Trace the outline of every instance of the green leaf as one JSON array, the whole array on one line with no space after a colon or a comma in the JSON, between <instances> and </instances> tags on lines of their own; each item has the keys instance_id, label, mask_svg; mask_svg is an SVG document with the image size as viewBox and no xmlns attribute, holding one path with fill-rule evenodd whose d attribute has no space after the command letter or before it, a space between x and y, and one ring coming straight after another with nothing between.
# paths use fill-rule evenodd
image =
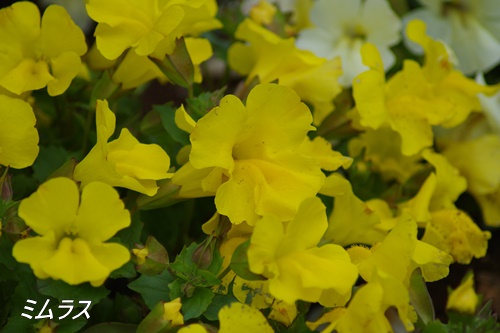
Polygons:
<instances>
[{"instance_id":1,"label":"green leaf","mask_svg":"<svg viewBox=\"0 0 500 333\"><path fill-rule=\"evenodd\" d=\"M155 105L152 110L158 112L160 116L162 124L167 133L171 136L174 141L179 143L184 146L190 144L189 137L189 133L185 132L177 127L175 120L175 113L176 109L172 106L171 102L163 105Z\"/></svg>"},{"instance_id":2,"label":"green leaf","mask_svg":"<svg viewBox=\"0 0 500 333\"><path fill-rule=\"evenodd\" d=\"M97 100L99 99L101 100L108 99L118 90L119 86L118 84L114 83L109 72L110 71L104 71L99 79L95 85L92 91L90 99L90 103L89 103L91 110L95 109Z\"/></svg>"},{"instance_id":3,"label":"green leaf","mask_svg":"<svg viewBox=\"0 0 500 333\"><path fill-rule=\"evenodd\" d=\"M46 147L42 146L41 145L39 153L32 167L34 171L33 176L37 180L42 183L53 173L57 170L64 164L68 161L70 156L66 150L60 146L50 146Z\"/></svg>"},{"instance_id":4,"label":"green leaf","mask_svg":"<svg viewBox=\"0 0 500 333\"><path fill-rule=\"evenodd\" d=\"M261 275L255 274L250 271L249 266L247 252L248 248L250 244L250 240L248 240L238 246L231 257L231 261L230 266L234 273L240 277L246 280L252 281L257 280L265 280Z\"/></svg>"},{"instance_id":5,"label":"green leaf","mask_svg":"<svg viewBox=\"0 0 500 333\"><path fill-rule=\"evenodd\" d=\"M446 325L445 325L438 320L439 321L435 321L427 325L423 331L423 333L448 333L449 331Z\"/></svg>"},{"instance_id":6,"label":"green leaf","mask_svg":"<svg viewBox=\"0 0 500 333\"><path fill-rule=\"evenodd\" d=\"M172 82L178 85L186 88L192 86L194 78L194 66L192 62L183 37L176 39L176 44L173 54L167 55L162 61L153 57L148 58L153 61L162 72Z\"/></svg>"},{"instance_id":7,"label":"green leaf","mask_svg":"<svg viewBox=\"0 0 500 333\"><path fill-rule=\"evenodd\" d=\"M36 285L37 289L40 294L53 297L59 300L73 300L77 303L81 300L85 300L90 301L94 304L98 302L109 294L109 291L104 286L98 287L93 287L88 283L77 285L70 285L60 280L55 280L48 278L50 279L37 280Z\"/></svg>"},{"instance_id":8,"label":"green leaf","mask_svg":"<svg viewBox=\"0 0 500 333\"><path fill-rule=\"evenodd\" d=\"M214 249L213 254L212 261L208 268L206 269L215 275L219 274L222 268L223 260L223 259L218 249Z\"/></svg>"},{"instance_id":9,"label":"green leaf","mask_svg":"<svg viewBox=\"0 0 500 333\"><path fill-rule=\"evenodd\" d=\"M59 325L57 328L57 333L72 333L79 332L81 328L85 326L87 322L87 320L85 316L81 316L75 319L72 319L72 316L76 315L80 310L75 310L72 311L72 312L69 316L65 318L61 321L59 321ZM62 314L61 314L54 318L55 319L58 317L64 315ZM64 310L65 313L68 310Z\"/></svg>"},{"instance_id":10,"label":"green leaf","mask_svg":"<svg viewBox=\"0 0 500 333\"><path fill-rule=\"evenodd\" d=\"M218 105L226 90L226 87L221 88L212 92L204 92L195 97L187 98L186 100L187 108L190 114L193 118L196 121L208 113L212 109Z\"/></svg>"},{"instance_id":11,"label":"green leaf","mask_svg":"<svg viewBox=\"0 0 500 333\"><path fill-rule=\"evenodd\" d=\"M169 266L177 275L185 280L188 280L190 276L194 275L197 270L197 266L192 260L193 255L197 248L199 244L192 242L188 247L184 247L180 254L176 258L174 262Z\"/></svg>"},{"instance_id":12,"label":"green leaf","mask_svg":"<svg viewBox=\"0 0 500 333\"><path fill-rule=\"evenodd\" d=\"M129 288L139 293L142 297L146 305L151 309L160 301L170 301L169 292L170 294L169 285L175 279L170 275L168 271L164 271L163 273L155 276L151 276L143 275L136 280L128 284Z\"/></svg>"},{"instance_id":13,"label":"green leaf","mask_svg":"<svg viewBox=\"0 0 500 333\"><path fill-rule=\"evenodd\" d=\"M110 277L113 278L132 278L136 277L137 273L135 269L134 265L132 261L129 261L124 265L112 272L111 271Z\"/></svg>"},{"instance_id":14,"label":"green leaf","mask_svg":"<svg viewBox=\"0 0 500 333\"><path fill-rule=\"evenodd\" d=\"M204 313L203 312L203 316L207 319L211 321L217 321L218 319L218 314L221 308L225 306L235 302L240 302L232 295L225 295L215 294L215 296L213 297L211 302Z\"/></svg>"},{"instance_id":15,"label":"green leaf","mask_svg":"<svg viewBox=\"0 0 500 333\"><path fill-rule=\"evenodd\" d=\"M102 324L95 325L89 328L82 332L83 333L135 333L137 328L137 325L126 324L120 323L100 323Z\"/></svg>"},{"instance_id":16,"label":"green leaf","mask_svg":"<svg viewBox=\"0 0 500 333\"><path fill-rule=\"evenodd\" d=\"M205 270L197 270L196 275L190 282L194 284L195 286L204 287L208 287L220 284L221 280L215 275L209 271Z\"/></svg>"},{"instance_id":17,"label":"green leaf","mask_svg":"<svg viewBox=\"0 0 500 333\"><path fill-rule=\"evenodd\" d=\"M214 295L213 291L207 288L200 287L196 287L191 297L181 297L182 305L182 312L184 315L184 319L188 320L192 318L197 318L203 314L207 309L211 302Z\"/></svg>"},{"instance_id":18,"label":"green leaf","mask_svg":"<svg viewBox=\"0 0 500 333\"><path fill-rule=\"evenodd\" d=\"M169 284L168 286L170 291L169 295L171 300L181 297L183 294L183 286L185 283L185 281L181 279L176 279L176 280Z\"/></svg>"},{"instance_id":19,"label":"green leaf","mask_svg":"<svg viewBox=\"0 0 500 333\"><path fill-rule=\"evenodd\" d=\"M140 243L140 239L143 226L142 222L140 220L140 214L137 210L135 213L131 215L131 225L126 228L119 231L112 239L119 239L121 243L125 245L129 248L133 248L136 244ZM109 241L112 242L112 240Z\"/></svg>"},{"instance_id":20,"label":"green leaf","mask_svg":"<svg viewBox=\"0 0 500 333\"><path fill-rule=\"evenodd\" d=\"M410 282L409 292L410 296L410 301L415 310L422 321L424 325L426 325L434 321L435 317L433 303L428 291L420 269L416 269L412 274Z\"/></svg>"}]
</instances>

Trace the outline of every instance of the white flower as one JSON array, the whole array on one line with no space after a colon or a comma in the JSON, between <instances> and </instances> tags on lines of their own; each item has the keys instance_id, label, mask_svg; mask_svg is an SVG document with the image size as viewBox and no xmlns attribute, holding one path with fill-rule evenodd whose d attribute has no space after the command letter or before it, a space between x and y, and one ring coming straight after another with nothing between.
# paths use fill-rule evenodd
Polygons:
<instances>
[{"instance_id":1,"label":"white flower","mask_svg":"<svg viewBox=\"0 0 500 333\"><path fill-rule=\"evenodd\" d=\"M478 71L488 71L500 62L500 1L496 0L418 0L425 6L407 14L403 19L405 23L413 19L420 19L426 22L429 35L448 44L458 58L458 68L466 74L472 74ZM406 39L407 46L416 53L422 52L419 46L410 42Z\"/></svg>"},{"instance_id":2,"label":"white flower","mask_svg":"<svg viewBox=\"0 0 500 333\"><path fill-rule=\"evenodd\" d=\"M318 56L330 59L336 56L341 56L344 75L339 78L339 83L346 87L351 86L353 78L367 69L362 63L360 52L361 47L366 41L376 45L381 55L386 70L394 64L395 58L390 50L390 46L395 45L400 39L401 22L386 0L318 0L312 6L310 20L315 27L303 30L297 39L297 46L302 49L310 50Z\"/></svg>"},{"instance_id":3,"label":"white flower","mask_svg":"<svg viewBox=\"0 0 500 333\"><path fill-rule=\"evenodd\" d=\"M490 97L483 94L477 94L481 104L483 113L488 126L495 134L500 135L500 92L495 95ZM476 77L476 81L480 84L485 85L486 83L482 73L478 73Z\"/></svg>"}]
</instances>

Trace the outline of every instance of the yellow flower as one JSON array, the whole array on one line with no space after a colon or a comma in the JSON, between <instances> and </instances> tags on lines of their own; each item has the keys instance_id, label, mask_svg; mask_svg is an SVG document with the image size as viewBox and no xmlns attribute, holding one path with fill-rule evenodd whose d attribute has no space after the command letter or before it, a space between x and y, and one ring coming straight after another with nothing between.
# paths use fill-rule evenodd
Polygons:
<instances>
[{"instance_id":1,"label":"yellow flower","mask_svg":"<svg viewBox=\"0 0 500 333\"><path fill-rule=\"evenodd\" d=\"M117 243L103 243L112 237L117 231L130 225L130 214L125 208L116 191L108 185L100 182L94 182L84 187L80 197L76 183L68 178L54 178L41 185L37 191L22 201L19 207L19 215L31 229L35 231L39 236L20 240L14 245L13 254L17 261L29 264L37 277L42 279L50 277L54 279L60 279L70 284L78 284L89 281L93 286L100 286L112 271L120 267L128 261L130 257L128 249Z\"/></svg>"},{"instance_id":2,"label":"yellow flower","mask_svg":"<svg viewBox=\"0 0 500 333\"><path fill-rule=\"evenodd\" d=\"M250 44L245 44L240 42L233 44L228 50L228 60L230 67L243 75L247 75L247 85L257 77L260 83L266 83L278 80L280 84L294 89L304 101L309 102L314 108L314 124L319 125L328 114L334 110L333 99L340 93L341 88L337 80L341 73L339 57L329 61L316 56L311 52L298 49L293 38L283 39L249 19L245 19L239 26L234 36Z\"/></svg>"},{"instance_id":3,"label":"yellow flower","mask_svg":"<svg viewBox=\"0 0 500 333\"><path fill-rule=\"evenodd\" d=\"M407 287L409 286L410 278L413 272L416 268L420 268L425 281L432 282L443 278L447 276L449 272L448 266L451 264L452 260L451 256L435 247L418 240L417 237L417 225L413 218L409 215L403 214L398 218L398 222L384 240L371 248L372 256L366 256L358 265L359 271L364 280L370 282L383 274L393 277Z\"/></svg>"},{"instance_id":4,"label":"yellow flower","mask_svg":"<svg viewBox=\"0 0 500 333\"><path fill-rule=\"evenodd\" d=\"M24 168L32 165L38 154L39 150L38 143L39 139L37 130L35 128L36 118L30 105L22 100L9 97L4 95L0 95L0 165L8 166L18 169Z\"/></svg>"},{"instance_id":5,"label":"yellow flower","mask_svg":"<svg viewBox=\"0 0 500 333\"><path fill-rule=\"evenodd\" d=\"M320 139L311 142L307 137L307 132L315 128L310 125L312 118L308 109L300 100L296 93L289 88L274 84L262 84L255 87L250 93L245 107L237 97L230 95L224 97L220 104L197 122L190 136L192 145L189 161L176 172L172 180L174 184L181 185L180 196L189 197L215 196L215 202L218 212L229 217L232 223L239 224L245 221L252 226L260 216L273 214L283 221L292 219L304 198L315 196L326 178L320 168L333 171L341 166L348 166L351 160L331 150L330 144Z\"/></svg>"},{"instance_id":6,"label":"yellow flower","mask_svg":"<svg viewBox=\"0 0 500 333\"><path fill-rule=\"evenodd\" d=\"M338 174L332 173L326 180L319 193L334 197L334 208L329 218L329 226L323 238L341 246L346 246L359 243L371 245L384 239L387 233L385 226L382 222L382 216L376 211L370 208L368 204L362 201L353 193L351 185L348 181ZM381 201L380 205L385 205L386 210L390 210L386 203Z\"/></svg>"},{"instance_id":7,"label":"yellow flower","mask_svg":"<svg viewBox=\"0 0 500 333\"><path fill-rule=\"evenodd\" d=\"M87 51L84 35L78 26L76 26L64 8L56 5L49 6L45 11L41 21L38 8L34 3L26 1L15 2L12 6L0 10L0 86L18 95L28 91L40 89L47 86L49 95L53 96L62 94L68 87L81 68L81 56Z\"/></svg>"},{"instance_id":8,"label":"yellow flower","mask_svg":"<svg viewBox=\"0 0 500 333\"><path fill-rule=\"evenodd\" d=\"M448 267L452 260L450 256L428 244L422 242L417 239L417 226L414 220L408 215L401 215L396 225L383 241L375 245L369 250L358 247L351 248L350 254L356 257L357 264L361 276L367 283L358 289L351 299L347 308L338 308L327 314L316 323L308 323L312 327L320 323L331 322L324 332L367 332L371 333L386 332L393 332L391 325L386 316L386 311L394 306L402 323L408 331L412 331L417 318L416 314L410 303L409 285L411 275L416 268L421 268L424 281L434 281L444 278L448 273Z\"/></svg>"},{"instance_id":9,"label":"yellow flower","mask_svg":"<svg viewBox=\"0 0 500 333\"><path fill-rule=\"evenodd\" d=\"M162 1L158 0L134 1L108 0L86 0L88 15L98 23L95 33L98 50L108 59L117 59L127 48L133 48L136 54L142 56L171 54L175 47L175 39L184 36L195 36L207 31L220 27L220 23L215 17L217 10L216 0L181 0L177 1L171 0Z\"/></svg>"},{"instance_id":10,"label":"yellow flower","mask_svg":"<svg viewBox=\"0 0 500 333\"><path fill-rule=\"evenodd\" d=\"M183 316L180 312L182 306L180 297L175 299L169 302L164 303L163 306L164 313L163 314L163 320L169 321L172 327L173 326L179 326L184 324L184 321Z\"/></svg>"},{"instance_id":11,"label":"yellow flower","mask_svg":"<svg viewBox=\"0 0 500 333\"><path fill-rule=\"evenodd\" d=\"M167 173L170 163L169 157L161 147L155 144L141 144L126 128L122 129L119 138L108 143L107 141L115 131L115 116L108 106L107 101L98 100L96 113L97 133L97 143L85 158L75 167L74 179L81 182L83 186L93 181L101 181L113 186L124 187L151 196L157 192L158 188L155 180L170 178L172 174Z\"/></svg>"},{"instance_id":12,"label":"yellow flower","mask_svg":"<svg viewBox=\"0 0 500 333\"><path fill-rule=\"evenodd\" d=\"M473 257L478 258L484 257L487 251L488 241L491 237L491 233L487 231L482 231L466 213L456 209L447 209L431 213L431 220L427 225L422 241L432 245L452 255L455 261L462 264L469 264Z\"/></svg>"},{"instance_id":13,"label":"yellow flower","mask_svg":"<svg viewBox=\"0 0 500 333\"><path fill-rule=\"evenodd\" d=\"M466 178L469 185L469 190L474 196L481 207L486 224L490 226L500 226L500 212L498 208L500 200L500 169L499 165L500 157L500 139L498 135L492 134L488 134L472 140L464 142L458 142L448 147L443 153L460 172Z\"/></svg>"},{"instance_id":14,"label":"yellow flower","mask_svg":"<svg viewBox=\"0 0 500 333\"><path fill-rule=\"evenodd\" d=\"M383 126L375 130L369 129L350 140L348 145L349 155L354 157L359 156L363 153L363 157L364 161L370 162L373 170L380 173L386 182L394 179L401 183L403 183L416 173L422 169L421 156L419 155L406 156L401 153L401 137L394 131L391 128Z\"/></svg>"},{"instance_id":15,"label":"yellow flower","mask_svg":"<svg viewBox=\"0 0 500 333\"><path fill-rule=\"evenodd\" d=\"M294 219L285 224L272 215L265 216L257 222L252 235L248 253L249 268L254 273L262 275L269 279L269 292L276 298L290 304L298 300L302 300L310 302L318 302L326 306L335 306L344 305L350 297L351 289L357 278L357 269L351 262L348 254L340 245L328 244L317 247L328 226L324 206L319 198L315 197L305 200L301 205Z\"/></svg>"},{"instance_id":16,"label":"yellow flower","mask_svg":"<svg viewBox=\"0 0 500 333\"><path fill-rule=\"evenodd\" d=\"M422 45L426 53L425 65L421 68L414 60L405 60L401 71L395 74L389 81L385 82L382 60L375 46L369 43L363 45L362 50L363 63L371 69L355 77L353 84L353 93L361 125L375 129L384 126L389 126L401 136L402 142L402 153L407 156L419 153L423 148L431 146L433 142L432 126L453 127L463 122L472 111L480 110L480 104L477 96L479 93L494 94L498 88L481 86L474 81L465 77L459 72L454 70L448 55L445 45L428 37L425 33L425 25L420 21L411 21L407 27L407 33L410 39Z\"/></svg>"},{"instance_id":17,"label":"yellow flower","mask_svg":"<svg viewBox=\"0 0 500 333\"><path fill-rule=\"evenodd\" d=\"M262 313L258 310L244 304L238 303L232 303L225 306L220 310L218 315L220 323L219 333L232 333L236 332L240 333L253 333L257 332L264 333L273 333L273 330Z\"/></svg>"},{"instance_id":18,"label":"yellow flower","mask_svg":"<svg viewBox=\"0 0 500 333\"><path fill-rule=\"evenodd\" d=\"M354 332L374 333L385 332L393 332L392 326L386 315L386 311L391 307L395 307L400 318L407 331L412 331L414 327L413 323L417 321L417 316L410 304L410 299L408 290L401 282L390 276L383 275L375 280L368 283L359 288L346 309L342 308L337 308L324 315L328 318L322 319L320 317L320 322L328 322L332 323L321 332L329 333L334 331L339 333Z\"/></svg>"},{"instance_id":19,"label":"yellow flower","mask_svg":"<svg viewBox=\"0 0 500 333\"><path fill-rule=\"evenodd\" d=\"M479 302L479 298L474 289L474 274L470 271L464 278L459 286L450 293L448 299L446 307L447 310L454 310L462 313L475 314Z\"/></svg>"},{"instance_id":20,"label":"yellow flower","mask_svg":"<svg viewBox=\"0 0 500 333\"><path fill-rule=\"evenodd\" d=\"M277 10L275 6L265 0L260 0L259 3L252 7L248 16L257 23L263 25L261 24L267 25L271 24L273 20Z\"/></svg>"}]
</instances>

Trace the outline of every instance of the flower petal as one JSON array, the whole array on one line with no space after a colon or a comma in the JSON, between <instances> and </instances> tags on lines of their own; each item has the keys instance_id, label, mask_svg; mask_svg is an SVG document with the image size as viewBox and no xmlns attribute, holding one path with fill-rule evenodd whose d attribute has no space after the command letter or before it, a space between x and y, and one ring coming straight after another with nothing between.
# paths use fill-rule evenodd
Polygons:
<instances>
[{"instance_id":1,"label":"flower petal","mask_svg":"<svg viewBox=\"0 0 500 333\"><path fill-rule=\"evenodd\" d=\"M130 213L125 209L124 204L119 198L118 193L109 185L99 182L92 182L83 188L81 196L81 202L78 211L78 215L75 222L75 228L79 237L84 239L102 242L107 240L117 233L116 232L130 225Z\"/></svg>"},{"instance_id":2,"label":"flower petal","mask_svg":"<svg viewBox=\"0 0 500 333\"><path fill-rule=\"evenodd\" d=\"M41 185L32 195L21 202L19 208L19 216L24 219L27 225L40 235L44 235L54 231L56 239L60 239L64 234L73 232L72 225L75 220L79 203L79 193L78 188L75 182L68 178L61 177L51 179Z\"/></svg>"},{"instance_id":3,"label":"flower petal","mask_svg":"<svg viewBox=\"0 0 500 333\"><path fill-rule=\"evenodd\" d=\"M36 120L32 109L30 105L22 100L9 97L4 95L0 95L0 164L18 169L32 165L36 158L39 151L38 142L39 140L38 133L35 127Z\"/></svg>"}]
</instances>

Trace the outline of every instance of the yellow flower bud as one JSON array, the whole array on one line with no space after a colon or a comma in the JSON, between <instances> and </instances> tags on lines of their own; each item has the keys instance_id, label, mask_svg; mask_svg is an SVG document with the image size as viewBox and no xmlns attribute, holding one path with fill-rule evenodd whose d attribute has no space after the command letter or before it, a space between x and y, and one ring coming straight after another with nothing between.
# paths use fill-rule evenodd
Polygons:
<instances>
[{"instance_id":1,"label":"yellow flower bud","mask_svg":"<svg viewBox=\"0 0 500 333\"><path fill-rule=\"evenodd\" d=\"M447 303L446 308L448 310L454 310L463 313L474 314L476 310L477 306L479 302L479 298L474 289L474 276L472 272L466 276L458 287L450 293Z\"/></svg>"}]
</instances>

